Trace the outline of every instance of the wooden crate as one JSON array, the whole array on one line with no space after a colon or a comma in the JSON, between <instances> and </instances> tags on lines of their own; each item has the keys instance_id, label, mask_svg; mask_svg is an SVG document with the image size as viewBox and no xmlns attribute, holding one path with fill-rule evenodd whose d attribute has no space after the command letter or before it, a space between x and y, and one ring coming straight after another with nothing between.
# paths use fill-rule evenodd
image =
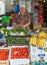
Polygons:
<instances>
[{"instance_id":1,"label":"wooden crate","mask_svg":"<svg viewBox=\"0 0 47 65\"><path fill-rule=\"evenodd\" d=\"M34 25L33 28L35 31L37 29L41 29L41 25Z\"/></svg>"}]
</instances>

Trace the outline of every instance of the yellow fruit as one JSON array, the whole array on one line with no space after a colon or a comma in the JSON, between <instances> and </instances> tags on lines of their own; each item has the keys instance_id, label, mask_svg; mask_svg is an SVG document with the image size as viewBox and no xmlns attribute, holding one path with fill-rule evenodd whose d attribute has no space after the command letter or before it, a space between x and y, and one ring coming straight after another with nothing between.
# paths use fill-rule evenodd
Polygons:
<instances>
[{"instance_id":1,"label":"yellow fruit","mask_svg":"<svg viewBox=\"0 0 47 65\"><path fill-rule=\"evenodd\" d=\"M42 31L42 33L41 31L38 35L39 38L46 38L46 33Z\"/></svg>"},{"instance_id":2,"label":"yellow fruit","mask_svg":"<svg viewBox=\"0 0 47 65\"><path fill-rule=\"evenodd\" d=\"M41 48L45 47L45 39L41 38L39 38L37 44L38 42L38 46Z\"/></svg>"},{"instance_id":3,"label":"yellow fruit","mask_svg":"<svg viewBox=\"0 0 47 65\"><path fill-rule=\"evenodd\" d=\"M30 45L36 45L36 37L33 35L30 40Z\"/></svg>"}]
</instances>

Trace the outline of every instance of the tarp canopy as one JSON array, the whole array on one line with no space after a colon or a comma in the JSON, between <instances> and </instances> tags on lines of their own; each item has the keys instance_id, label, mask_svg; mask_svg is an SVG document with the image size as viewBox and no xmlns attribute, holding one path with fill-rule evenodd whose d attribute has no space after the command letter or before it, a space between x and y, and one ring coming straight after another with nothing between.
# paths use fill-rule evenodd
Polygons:
<instances>
[{"instance_id":1,"label":"tarp canopy","mask_svg":"<svg viewBox=\"0 0 47 65\"><path fill-rule=\"evenodd\" d=\"M4 15L5 13L5 3L2 1L0 1L0 15Z\"/></svg>"}]
</instances>

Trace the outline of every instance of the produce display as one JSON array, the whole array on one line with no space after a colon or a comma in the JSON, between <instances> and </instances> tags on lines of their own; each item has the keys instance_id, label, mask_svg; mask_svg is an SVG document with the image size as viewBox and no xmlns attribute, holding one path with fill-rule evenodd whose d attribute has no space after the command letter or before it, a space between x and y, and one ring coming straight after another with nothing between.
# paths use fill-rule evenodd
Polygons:
<instances>
[{"instance_id":1,"label":"produce display","mask_svg":"<svg viewBox=\"0 0 47 65\"><path fill-rule=\"evenodd\" d=\"M0 65L11 65L13 64L16 65L14 64L19 65L23 65L21 64L25 65L23 64L27 65L30 64L29 49L27 45L25 46L13 46L6 48L8 47L2 48L0 48Z\"/></svg>"},{"instance_id":2,"label":"produce display","mask_svg":"<svg viewBox=\"0 0 47 65\"><path fill-rule=\"evenodd\" d=\"M41 32L36 35L31 36L30 43L30 53L31 61L31 65L47 65L47 43L46 36L47 36L45 32L43 31ZM33 41L34 41L34 42L33 43Z\"/></svg>"},{"instance_id":3,"label":"produce display","mask_svg":"<svg viewBox=\"0 0 47 65\"><path fill-rule=\"evenodd\" d=\"M39 38L37 42L38 47L42 48L46 46L45 39L41 38Z\"/></svg>"},{"instance_id":4,"label":"produce display","mask_svg":"<svg viewBox=\"0 0 47 65\"><path fill-rule=\"evenodd\" d=\"M46 46L46 42L45 44L46 38L46 33L42 31L42 32L39 33L37 37L34 35L31 37L30 41L30 45L35 46L39 46L37 47L42 48Z\"/></svg>"},{"instance_id":5,"label":"produce display","mask_svg":"<svg viewBox=\"0 0 47 65\"><path fill-rule=\"evenodd\" d=\"M7 48L0 48L0 65L9 65L9 49Z\"/></svg>"},{"instance_id":6,"label":"produce display","mask_svg":"<svg viewBox=\"0 0 47 65\"><path fill-rule=\"evenodd\" d=\"M23 64L23 65L26 65L27 64L27 65L30 65L30 58L31 58L31 63L32 65L45 64L46 65L47 64L47 41L46 41L46 33L44 31L42 31L36 35L35 34L31 36L31 38L28 38L28 34L25 29L22 28L12 28L12 27L8 27L8 28L0 28L0 32L1 32L1 34L3 34L3 38L5 38L6 35L6 41L7 41L7 44L6 45L9 49L11 51L9 53L7 53L7 51L4 52L4 51L2 52L2 50L0 51L1 52L1 58L0 59L1 59L1 62L4 59L5 60L5 59L9 59L10 61L7 61L8 63L10 62L10 65L14 64L14 65L17 64L17 65L22 65ZM6 53L10 55L9 58L7 57L7 55L6 56L2 56L3 53L6 54ZM4 46L4 43L3 42L0 42L0 45L2 47ZM28 47L26 45L28 45ZM27 39L26 36L27 36ZM31 40L29 41L29 40ZM6 48L4 47L4 48ZM18 62L19 62L19 63ZM18 63L18 64L17 64Z\"/></svg>"},{"instance_id":7,"label":"produce display","mask_svg":"<svg viewBox=\"0 0 47 65\"><path fill-rule=\"evenodd\" d=\"M3 39L6 38L6 41L7 42L6 45L5 44L4 42L1 41L0 43L0 47L1 49L0 49L0 63L2 65L4 64L4 65L11 65L14 64L15 65L16 63L19 62L19 64L16 65L20 65L21 64L22 65L23 64L23 65L30 65L29 49L28 46L26 46L26 45L29 45L29 42L28 39L25 38L28 35L27 31L24 28L13 28L13 27L7 27L7 28L4 28L2 27L2 28L0 28L0 35L3 35L1 39ZM9 50L7 50L6 49L5 50L3 49L4 48L6 47L9 48ZM13 47L13 48L10 47L15 46L17 45L21 47ZM23 45L25 45L24 47ZM10 50L12 50L10 51ZM3 54L3 53L5 53ZM7 54L5 55L5 54ZM5 62L5 61L7 61ZM9 63L10 62L10 64ZM19 36L19 37L18 37ZM5 45L5 46L4 45ZM21 46L20 45L21 45ZM2 47L2 48L1 47ZM3 61L4 61L4 62Z\"/></svg>"},{"instance_id":8,"label":"produce display","mask_svg":"<svg viewBox=\"0 0 47 65\"><path fill-rule=\"evenodd\" d=\"M9 50L7 49L0 49L0 60L7 60L9 57L8 58L9 54Z\"/></svg>"},{"instance_id":9,"label":"produce display","mask_svg":"<svg viewBox=\"0 0 47 65\"><path fill-rule=\"evenodd\" d=\"M2 49L0 49L0 59L1 61L4 61L5 59L6 63L8 63L6 65L8 64L9 65L9 62L10 62L10 65L12 65L12 64L15 65L16 64L16 65L30 65L30 60L31 60L31 65L40 65L41 64L47 65L47 40L46 40L46 33L44 31L41 31L40 33L37 34L37 35L34 34L30 38L28 38L28 32L24 28L13 28L14 27L0 28L0 34L3 34L3 36L2 39L4 39L6 37L6 41L7 41L6 46L4 46L5 44L4 42L0 42L0 47L5 48L5 47L8 47L10 51L10 52L9 51L7 52L6 50L5 51L4 50L2 51ZM2 63L4 63L4 62L1 63L0 61L0 64L4 65ZM4 53L4 56L3 56L3 53ZM28 45L27 47L26 45ZM9 54L9 57L8 57ZM7 54L5 55L5 54ZM27 37L26 36L27 36ZM4 47L3 46L4 46ZM9 53L8 52L9 52ZM6 60L7 60L7 61ZM19 63L18 63L19 62Z\"/></svg>"},{"instance_id":10,"label":"produce display","mask_svg":"<svg viewBox=\"0 0 47 65\"><path fill-rule=\"evenodd\" d=\"M25 1L28 3L23 3L23 5L21 1L19 1L20 6L21 10L20 8L20 12L19 15L17 11L17 13L14 13L14 10L9 12L9 9L6 13L6 14L0 16L3 16L1 21L0 24L0 65L47 65L47 33L44 33L47 32L47 30L45 31L44 31L42 27L43 21L43 13L42 15L43 11L43 6L41 1L35 0L34 1L32 0L32 4L31 2L32 8L30 9L32 9L31 13L27 13L25 10L26 7L25 4L28 5L30 2L27 0ZM12 3L13 6L13 3L16 4L14 2L15 2L18 4L18 2L16 2L16 1L13 2L13 0ZM14 5L17 6L18 6L18 8L16 7L18 10L19 6L19 5ZM45 24L43 25L47 25L47 23ZM45 19L47 20L46 17ZM32 22L31 20L32 18Z\"/></svg>"},{"instance_id":11,"label":"produce display","mask_svg":"<svg viewBox=\"0 0 47 65\"><path fill-rule=\"evenodd\" d=\"M15 65L15 64L18 65L23 65L21 64L25 65L23 64L27 65L25 64L30 64L30 62L29 51L28 46L14 46L16 47L11 47L11 52L10 61L10 65L14 64Z\"/></svg>"},{"instance_id":12,"label":"produce display","mask_svg":"<svg viewBox=\"0 0 47 65\"><path fill-rule=\"evenodd\" d=\"M25 30L27 29L21 28L7 27L6 28L2 27L0 29L0 40L5 38L6 39L6 43L4 42L0 42L0 65L43 65L47 65L47 46L46 33L43 31L42 31L37 34L35 34L31 35L31 38L29 35L29 39L28 36L28 32ZM1 35L2 35L2 36L1 37ZM6 48L5 49L5 47L6 47ZM7 48L9 49L6 49ZM32 64L30 64L30 63L31 63Z\"/></svg>"},{"instance_id":13,"label":"produce display","mask_svg":"<svg viewBox=\"0 0 47 65\"><path fill-rule=\"evenodd\" d=\"M46 33L42 31L42 33L41 31L38 35L39 38L44 38L45 40L46 36Z\"/></svg>"},{"instance_id":14,"label":"produce display","mask_svg":"<svg viewBox=\"0 0 47 65\"><path fill-rule=\"evenodd\" d=\"M11 55L11 59L22 59L20 58L25 59L23 58L28 59L29 58L29 54L28 49L27 47L22 48L20 47L21 48L17 47L16 48L12 48L11 53L12 51Z\"/></svg>"},{"instance_id":15,"label":"produce display","mask_svg":"<svg viewBox=\"0 0 47 65\"><path fill-rule=\"evenodd\" d=\"M35 36L33 35L30 40L30 44L32 45L36 45L37 41L36 43L37 40Z\"/></svg>"},{"instance_id":16,"label":"produce display","mask_svg":"<svg viewBox=\"0 0 47 65\"><path fill-rule=\"evenodd\" d=\"M15 32L16 34L15 35L23 36L22 35L24 36L28 34L27 33L25 29L23 28L16 28L18 29L14 29L10 30L10 35L12 31L12 36Z\"/></svg>"},{"instance_id":17,"label":"produce display","mask_svg":"<svg viewBox=\"0 0 47 65\"><path fill-rule=\"evenodd\" d=\"M7 35L19 36L27 36L27 31L23 28L18 28L8 27L6 28L0 28L0 32L5 35L6 35L6 31L7 33Z\"/></svg>"},{"instance_id":18,"label":"produce display","mask_svg":"<svg viewBox=\"0 0 47 65\"><path fill-rule=\"evenodd\" d=\"M15 44L13 45L20 44L28 44L29 43L27 39L26 41L26 38L20 37L9 36L8 38L7 36L7 41L8 45L12 45Z\"/></svg>"}]
</instances>

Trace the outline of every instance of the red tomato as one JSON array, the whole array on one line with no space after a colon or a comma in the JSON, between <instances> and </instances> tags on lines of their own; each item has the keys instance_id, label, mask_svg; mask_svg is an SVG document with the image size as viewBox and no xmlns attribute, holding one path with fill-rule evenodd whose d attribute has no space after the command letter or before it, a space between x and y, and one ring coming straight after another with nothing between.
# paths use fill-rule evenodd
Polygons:
<instances>
[{"instance_id":1,"label":"red tomato","mask_svg":"<svg viewBox=\"0 0 47 65\"><path fill-rule=\"evenodd\" d=\"M25 58L29 58L28 48L27 47L21 48L17 48L19 47L15 48L12 48L11 53L11 59L18 59Z\"/></svg>"},{"instance_id":2,"label":"red tomato","mask_svg":"<svg viewBox=\"0 0 47 65\"><path fill-rule=\"evenodd\" d=\"M7 49L8 50L4 49L6 50L0 50L0 60L8 60L9 50Z\"/></svg>"}]
</instances>

